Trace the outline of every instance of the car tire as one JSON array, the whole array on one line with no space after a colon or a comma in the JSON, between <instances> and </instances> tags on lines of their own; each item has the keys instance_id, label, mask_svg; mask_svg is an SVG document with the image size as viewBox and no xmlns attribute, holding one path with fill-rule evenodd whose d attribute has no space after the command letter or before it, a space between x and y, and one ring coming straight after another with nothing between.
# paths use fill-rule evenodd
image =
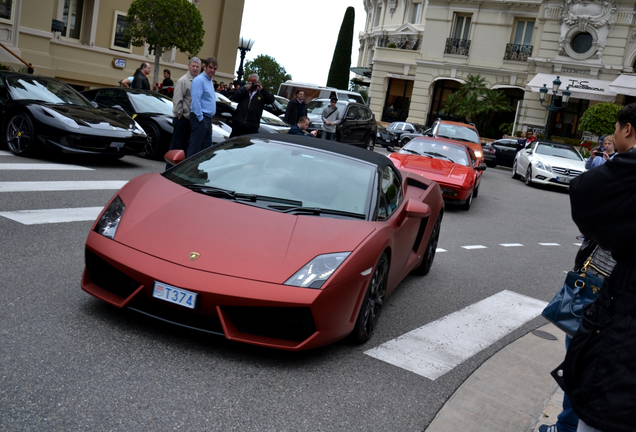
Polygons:
<instances>
[{"instance_id":1,"label":"car tire","mask_svg":"<svg viewBox=\"0 0 636 432\"><path fill-rule=\"evenodd\" d=\"M161 143L161 133L158 127L154 123L148 122L140 125L145 132L148 137L148 141L144 147L143 151L138 154L141 157L149 159L157 159L163 156L164 152L160 151Z\"/></svg>"},{"instance_id":2,"label":"car tire","mask_svg":"<svg viewBox=\"0 0 636 432\"><path fill-rule=\"evenodd\" d=\"M470 209L474 195L474 189L470 194L468 198L465 203L461 205L461 209L465 211L467 211Z\"/></svg>"},{"instance_id":3,"label":"car tire","mask_svg":"<svg viewBox=\"0 0 636 432\"><path fill-rule=\"evenodd\" d=\"M366 149L370 151L374 151L375 144L375 140L373 136L371 135L369 135L366 140L365 147Z\"/></svg>"},{"instance_id":4,"label":"car tire","mask_svg":"<svg viewBox=\"0 0 636 432\"><path fill-rule=\"evenodd\" d=\"M7 144L8 148L13 154L21 156L27 156L34 151L37 142L33 122L28 114L24 113L19 113L11 117L7 124L5 131L5 141Z\"/></svg>"},{"instance_id":5,"label":"car tire","mask_svg":"<svg viewBox=\"0 0 636 432\"><path fill-rule=\"evenodd\" d=\"M404 137L400 142L400 147L402 147L408 143L411 139L408 137Z\"/></svg>"},{"instance_id":6,"label":"car tire","mask_svg":"<svg viewBox=\"0 0 636 432\"><path fill-rule=\"evenodd\" d=\"M519 179L520 177L518 173L517 172L517 163L516 159L513 163L512 168L512 178L515 179Z\"/></svg>"},{"instance_id":7,"label":"car tire","mask_svg":"<svg viewBox=\"0 0 636 432\"><path fill-rule=\"evenodd\" d=\"M426 249L424 256L420 265L413 270L414 274L422 276L425 276L429 273L433 263L437 248L438 244L442 218L442 214L440 213L437 218L434 226L428 243Z\"/></svg>"},{"instance_id":8,"label":"car tire","mask_svg":"<svg viewBox=\"0 0 636 432\"><path fill-rule=\"evenodd\" d=\"M532 182L532 167L529 163L524 180L525 184L529 186L531 186Z\"/></svg>"},{"instance_id":9,"label":"car tire","mask_svg":"<svg viewBox=\"0 0 636 432\"><path fill-rule=\"evenodd\" d=\"M478 196L480 187L480 183L479 185L477 185L473 191L473 198L479 197Z\"/></svg>"},{"instance_id":10,"label":"car tire","mask_svg":"<svg viewBox=\"0 0 636 432\"><path fill-rule=\"evenodd\" d=\"M389 261L386 252L384 252L375 267L374 272L364 296L352 333L350 335L351 341L357 344L361 344L369 340L378 321L382 306L386 295L388 279L389 265Z\"/></svg>"}]
</instances>

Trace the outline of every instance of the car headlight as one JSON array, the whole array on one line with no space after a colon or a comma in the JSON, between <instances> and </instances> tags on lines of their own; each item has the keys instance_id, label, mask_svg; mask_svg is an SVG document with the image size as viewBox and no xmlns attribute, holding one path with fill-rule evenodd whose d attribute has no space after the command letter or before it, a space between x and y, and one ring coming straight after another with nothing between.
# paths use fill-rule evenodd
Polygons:
<instances>
[{"instance_id":1,"label":"car headlight","mask_svg":"<svg viewBox=\"0 0 636 432\"><path fill-rule=\"evenodd\" d=\"M320 255L313 259L303 267L284 283L286 285L308 288L319 289L329 278L342 263L350 255L350 251Z\"/></svg>"},{"instance_id":2,"label":"car headlight","mask_svg":"<svg viewBox=\"0 0 636 432\"><path fill-rule=\"evenodd\" d=\"M102 235L111 239L114 239L115 234L122 217L125 207L123 201L117 196L103 212L96 225L94 231Z\"/></svg>"},{"instance_id":3,"label":"car headlight","mask_svg":"<svg viewBox=\"0 0 636 432\"><path fill-rule=\"evenodd\" d=\"M541 161L536 161L536 166L538 169L546 171L551 172L551 166Z\"/></svg>"},{"instance_id":4,"label":"car headlight","mask_svg":"<svg viewBox=\"0 0 636 432\"><path fill-rule=\"evenodd\" d=\"M483 156L482 151L476 150L474 152L476 157L479 158Z\"/></svg>"},{"instance_id":5,"label":"car headlight","mask_svg":"<svg viewBox=\"0 0 636 432\"><path fill-rule=\"evenodd\" d=\"M135 128L135 132L142 134L145 134L145 132L144 130L136 120L132 120L134 121Z\"/></svg>"}]
</instances>

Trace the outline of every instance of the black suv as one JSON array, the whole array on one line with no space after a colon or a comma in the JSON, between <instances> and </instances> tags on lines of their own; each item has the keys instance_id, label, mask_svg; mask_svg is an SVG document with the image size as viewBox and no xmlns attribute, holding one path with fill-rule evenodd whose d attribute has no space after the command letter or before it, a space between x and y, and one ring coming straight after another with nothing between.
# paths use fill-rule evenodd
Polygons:
<instances>
[{"instance_id":1,"label":"black suv","mask_svg":"<svg viewBox=\"0 0 636 432\"><path fill-rule=\"evenodd\" d=\"M377 124L374 115L366 105L358 103L342 101L338 101L336 105L340 113L341 118L340 123L336 125L336 141L362 146L369 150L373 150L376 142ZM322 111L331 104L329 99L313 99L307 105L307 114L311 122L310 126L308 130L317 130L322 131Z\"/></svg>"}]
</instances>

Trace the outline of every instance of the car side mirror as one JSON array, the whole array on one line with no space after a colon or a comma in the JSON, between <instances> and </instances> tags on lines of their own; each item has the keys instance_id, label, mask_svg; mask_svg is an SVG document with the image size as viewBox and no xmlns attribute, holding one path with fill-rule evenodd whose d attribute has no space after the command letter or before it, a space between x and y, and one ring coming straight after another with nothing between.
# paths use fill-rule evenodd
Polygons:
<instances>
[{"instance_id":1,"label":"car side mirror","mask_svg":"<svg viewBox=\"0 0 636 432\"><path fill-rule=\"evenodd\" d=\"M164 156L164 160L168 163L172 165L176 165L186 159L185 151L181 150L169 150Z\"/></svg>"},{"instance_id":2,"label":"car side mirror","mask_svg":"<svg viewBox=\"0 0 636 432\"><path fill-rule=\"evenodd\" d=\"M355 116L354 114L350 114L345 117L348 120L355 120Z\"/></svg>"},{"instance_id":3,"label":"car side mirror","mask_svg":"<svg viewBox=\"0 0 636 432\"><path fill-rule=\"evenodd\" d=\"M478 170L485 171L487 169L487 165L483 164L481 164L477 166L473 169Z\"/></svg>"},{"instance_id":4,"label":"car side mirror","mask_svg":"<svg viewBox=\"0 0 636 432\"><path fill-rule=\"evenodd\" d=\"M395 152L395 148L392 146L387 146L386 148L388 152L393 153L391 152Z\"/></svg>"},{"instance_id":5,"label":"car side mirror","mask_svg":"<svg viewBox=\"0 0 636 432\"><path fill-rule=\"evenodd\" d=\"M422 218L429 217L432 213L431 209L429 205L414 199L410 199L406 202L405 209L407 217L414 218Z\"/></svg>"},{"instance_id":6,"label":"car side mirror","mask_svg":"<svg viewBox=\"0 0 636 432\"><path fill-rule=\"evenodd\" d=\"M90 101L90 104L95 108L99 108L99 105L94 101Z\"/></svg>"}]
</instances>

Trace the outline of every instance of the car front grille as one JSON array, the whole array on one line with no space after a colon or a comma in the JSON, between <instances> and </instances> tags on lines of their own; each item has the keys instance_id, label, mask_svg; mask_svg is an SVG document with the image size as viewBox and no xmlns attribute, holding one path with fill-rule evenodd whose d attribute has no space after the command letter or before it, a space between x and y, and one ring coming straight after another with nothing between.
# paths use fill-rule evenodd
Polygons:
<instances>
[{"instance_id":1,"label":"car front grille","mask_svg":"<svg viewBox=\"0 0 636 432\"><path fill-rule=\"evenodd\" d=\"M92 252L87 250L85 256L86 264L86 268L91 281L96 285L101 288L123 299L128 298L141 284L128 276Z\"/></svg>"},{"instance_id":2,"label":"car front grille","mask_svg":"<svg viewBox=\"0 0 636 432\"><path fill-rule=\"evenodd\" d=\"M312 314L309 308L293 307L259 307L225 306L223 310L234 326L242 333L284 340L295 341L303 341L310 337L316 330Z\"/></svg>"},{"instance_id":3,"label":"car front grille","mask_svg":"<svg viewBox=\"0 0 636 432\"><path fill-rule=\"evenodd\" d=\"M224 332L220 321L217 316L202 315L190 310L183 310L170 304L166 304L139 296L133 302L129 307L129 309L166 322L204 332L224 336Z\"/></svg>"},{"instance_id":4,"label":"car front grille","mask_svg":"<svg viewBox=\"0 0 636 432\"><path fill-rule=\"evenodd\" d=\"M552 167L552 170L555 174L568 176L573 177L575 177L583 173L582 172L582 171L565 168L559 167Z\"/></svg>"}]
</instances>

